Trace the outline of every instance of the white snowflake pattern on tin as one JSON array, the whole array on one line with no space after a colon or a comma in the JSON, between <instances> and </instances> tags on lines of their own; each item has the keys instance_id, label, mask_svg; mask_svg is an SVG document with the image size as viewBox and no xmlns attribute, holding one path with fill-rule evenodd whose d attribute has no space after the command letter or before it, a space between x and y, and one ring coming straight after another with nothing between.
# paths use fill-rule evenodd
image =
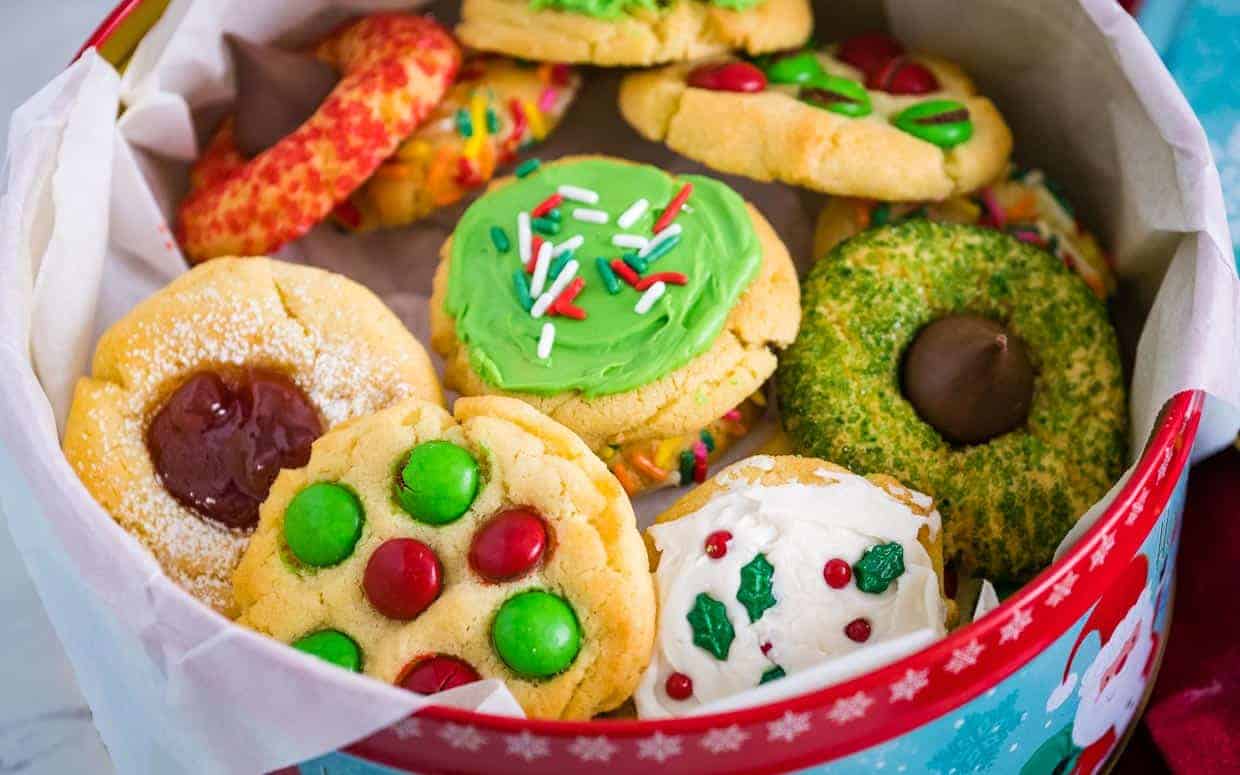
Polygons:
<instances>
[{"instance_id":1,"label":"white snowflake pattern on tin","mask_svg":"<svg viewBox=\"0 0 1240 775\"><path fill-rule=\"evenodd\" d=\"M767 724L767 741L774 741L791 742L796 738L810 730L810 713L797 713L787 710L780 718Z\"/></svg>"},{"instance_id":2,"label":"white snowflake pattern on tin","mask_svg":"<svg viewBox=\"0 0 1240 775\"><path fill-rule=\"evenodd\" d=\"M1156 472L1156 482L1160 482L1165 478L1174 453L1174 446L1168 446L1163 450L1162 459Z\"/></svg>"},{"instance_id":3,"label":"white snowflake pattern on tin","mask_svg":"<svg viewBox=\"0 0 1240 775\"><path fill-rule=\"evenodd\" d=\"M1027 609L1023 607L1019 607L1014 610L1010 619L1001 629L1000 643L1005 643L1018 639L1024 631L1032 622L1032 616Z\"/></svg>"},{"instance_id":4,"label":"white snowflake pattern on tin","mask_svg":"<svg viewBox=\"0 0 1240 775\"><path fill-rule=\"evenodd\" d=\"M1046 605L1050 607L1056 607L1071 594L1079 575L1074 571L1070 571L1067 575L1053 586L1051 594L1046 597Z\"/></svg>"},{"instance_id":5,"label":"white snowflake pattern on tin","mask_svg":"<svg viewBox=\"0 0 1240 775\"><path fill-rule=\"evenodd\" d=\"M985 648L976 638L960 648L954 650L944 669L948 672L958 675L966 669L975 665Z\"/></svg>"},{"instance_id":6,"label":"white snowflake pattern on tin","mask_svg":"<svg viewBox=\"0 0 1240 775\"><path fill-rule=\"evenodd\" d=\"M1115 536L1113 532L1104 533L1097 548L1091 555L1090 560L1090 569L1092 570L1097 568L1104 564L1110 552L1115 547Z\"/></svg>"},{"instance_id":7,"label":"white snowflake pattern on tin","mask_svg":"<svg viewBox=\"0 0 1240 775\"><path fill-rule=\"evenodd\" d=\"M421 725L418 719L409 717L391 726L391 730L396 737L401 740L407 740L413 738L421 737Z\"/></svg>"},{"instance_id":8,"label":"white snowflake pattern on tin","mask_svg":"<svg viewBox=\"0 0 1240 775\"><path fill-rule=\"evenodd\" d=\"M661 732L656 732L650 737L638 741L638 759L652 759L660 763L679 755L682 753L682 742L680 737L665 735Z\"/></svg>"},{"instance_id":9,"label":"white snowflake pattern on tin","mask_svg":"<svg viewBox=\"0 0 1240 775\"><path fill-rule=\"evenodd\" d=\"M700 744L705 749L714 754L719 754L738 751L750 735L741 729L737 724L726 727L709 730L703 737Z\"/></svg>"},{"instance_id":10,"label":"white snowflake pattern on tin","mask_svg":"<svg viewBox=\"0 0 1240 775\"><path fill-rule=\"evenodd\" d=\"M476 752L487 743L487 739L472 726L451 723L447 723L438 733L440 738L453 748L472 752Z\"/></svg>"},{"instance_id":11,"label":"white snowflake pattern on tin","mask_svg":"<svg viewBox=\"0 0 1240 775\"><path fill-rule=\"evenodd\" d=\"M619 748L604 737L588 737L582 736L576 738L573 743L569 746L568 751L577 758L585 762L609 762Z\"/></svg>"},{"instance_id":12,"label":"white snowflake pattern on tin","mask_svg":"<svg viewBox=\"0 0 1240 775\"><path fill-rule=\"evenodd\" d=\"M1149 492L1149 487L1142 487L1130 506L1128 514L1124 521L1125 525L1131 526L1140 518L1144 511Z\"/></svg>"},{"instance_id":13,"label":"white snowflake pattern on tin","mask_svg":"<svg viewBox=\"0 0 1240 775\"><path fill-rule=\"evenodd\" d=\"M903 677L890 685L890 702L905 701L911 701L918 693L929 685L928 670L907 669Z\"/></svg>"},{"instance_id":14,"label":"white snowflake pattern on tin","mask_svg":"<svg viewBox=\"0 0 1240 775\"><path fill-rule=\"evenodd\" d=\"M838 725L862 718L867 714L870 707L875 703L864 691L859 691L849 697L838 699L827 712L827 718Z\"/></svg>"},{"instance_id":15,"label":"white snowflake pattern on tin","mask_svg":"<svg viewBox=\"0 0 1240 775\"><path fill-rule=\"evenodd\" d=\"M509 756L519 757L527 762L531 762L537 759L547 757L550 752L549 742L544 738L533 735L527 730L523 730L520 734L505 738L506 751Z\"/></svg>"}]
</instances>

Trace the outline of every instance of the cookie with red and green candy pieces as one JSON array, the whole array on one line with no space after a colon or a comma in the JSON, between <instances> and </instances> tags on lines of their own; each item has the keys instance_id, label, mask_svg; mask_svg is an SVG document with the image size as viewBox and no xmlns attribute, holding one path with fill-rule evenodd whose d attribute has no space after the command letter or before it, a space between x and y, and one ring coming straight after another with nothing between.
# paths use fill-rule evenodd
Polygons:
<instances>
[{"instance_id":1,"label":"cookie with red and green candy pieces","mask_svg":"<svg viewBox=\"0 0 1240 775\"><path fill-rule=\"evenodd\" d=\"M793 456L754 456L728 467L678 501L646 531L659 601L659 625L654 655L634 698L643 718L686 715L698 707L861 649L926 627L942 635L955 616L954 605L944 597L941 522L931 497L909 490L887 475L860 477L821 459Z\"/></svg>"},{"instance_id":2,"label":"cookie with red and green candy pieces","mask_svg":"<svg viewBox=\"0 0 1240 775\"><path fill-rule=\"evenodd\" d=\"M412 400L340 427L317 440L306 467L281 472L261 510L260 524L233 578L240 623L332 663L426 695L483 678L501 678L530 717L584 719L618 706L631 694L649 658L654 629L654 597L646 556L628 497L600 460L570 431L517 400L498 397L459 399L452 414L432 404Z\"/></svg>"},{"instance_id":3,"label":"cookie with red and green candy pieces","mask_svg":"<svg viewBox=\"0 0 1240 775\"><path fill-rule=\"evenodd\" d=\"M1098 298L1106 299L1115 293L1117 280L1111 258L1093 235L1081 222L1062 188L1040 170L1009 165L1005 173L975 192L954 196L943 201L889 202L849 197L830 197L820 212L815 229L814 257L821 258L840 242L870 227L877 227L919 217L941 222L983 225L1006 232L1018 239L1045 249L1078 274Z\"/></svg>"},{"instance_id":4,"label":"cookie with red and green candy pieces","mask_svg":"<svg viewBox=\"0 0 1240 775\"><path fill-rule=\"evenodd\" d=\"M640 134L715 169L760 180L776 180L828 193L889 201L938 200L980 187L1004 171L1012 146L1012 134L991 100L979 94L971 79L955 64L930 55L906 52L902 44L887 35L873 34L849 39L838 45L809 46L748 61L731 56L679 64L627 76L620 89L620 113Z\"/></svg>"}]
</instances>

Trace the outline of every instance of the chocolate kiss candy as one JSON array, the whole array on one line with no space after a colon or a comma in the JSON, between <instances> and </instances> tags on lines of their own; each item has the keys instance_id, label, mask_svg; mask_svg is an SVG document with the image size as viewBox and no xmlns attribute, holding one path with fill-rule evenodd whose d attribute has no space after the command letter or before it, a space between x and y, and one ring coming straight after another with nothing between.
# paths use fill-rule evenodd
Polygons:
<instances>
[{"instance_id":1,"label":"chocolate kiss candy","mask_svg":"<svg viewBox=\"0 0 1240 775\"><path fill-rule=\"evenodd\" d=\"M920 416L950 442L958 444L978 444L1018 428L1024 423L1029 412L1034 390L1034 371L1025 343L998 323L973 315L957 314L947 316L928 325L919 332L906 353L903 369L903 388L905 394Z\"/></svg>"},{"instance_id":2,"label":"chocolate kiss candy","mask_svg":"<svg viewBox=\"0 0 1240 775\"><path fill-rule=\"evenodd\" d=\"M236 75L237 93L235 128L235 142L244 156L253 157L270 147L305 123L334 88L340 77L333 68L311 56L253 43L229 33L225 38L229 46Z\"/></svg>"}]
</instances>

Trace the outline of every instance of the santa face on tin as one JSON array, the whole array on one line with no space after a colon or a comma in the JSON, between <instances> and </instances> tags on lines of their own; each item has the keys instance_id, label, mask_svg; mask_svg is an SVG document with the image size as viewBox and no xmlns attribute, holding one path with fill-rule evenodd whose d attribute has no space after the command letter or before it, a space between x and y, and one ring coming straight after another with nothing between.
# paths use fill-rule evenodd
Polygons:
<instances>
[{"instance_id":1,"label":"santa face on tin","mask_svg":"<svg viewBox=\"0 0 1240 775\"><path fill-rule=\"evenodd\" d=\"M1073 742L1084 748L1100 740L1112 729L1121 735L1138 712L1148 679L1152 652L1156 641L1153 635L1154 609L1149 592L1145 590L1115 629L1083 676L1080 691L1080 701L1074 721L1072 734Z\"/></svg>"}]
</instances>

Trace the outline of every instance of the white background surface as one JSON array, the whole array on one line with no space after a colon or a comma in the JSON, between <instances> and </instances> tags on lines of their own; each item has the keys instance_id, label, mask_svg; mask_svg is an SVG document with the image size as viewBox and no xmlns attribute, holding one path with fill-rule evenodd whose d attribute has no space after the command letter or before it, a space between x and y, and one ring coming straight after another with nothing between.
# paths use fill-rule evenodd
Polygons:
<instances>
[{"instance_id":1,"label":"white background surface","mask_svg":"<svg viewBox=\"0 0 1240 775\"><path fill-rule=\"evenodd\" d=\"M5 526L0 529L0 628L3 657L0 661L0 775L36 775L70 773L104 775L112 771L106 752L93 725L71 669ZM0 0L0 49L3 65L0 74L0 124L7 139L10 112L63 69L92 31L117 2L113 0ZM15 474L7 453L0 445L0 491L8 491ZM18 519L25 506L19 501L0 501L0 512Z\"/></svg>"}]
</instances>

